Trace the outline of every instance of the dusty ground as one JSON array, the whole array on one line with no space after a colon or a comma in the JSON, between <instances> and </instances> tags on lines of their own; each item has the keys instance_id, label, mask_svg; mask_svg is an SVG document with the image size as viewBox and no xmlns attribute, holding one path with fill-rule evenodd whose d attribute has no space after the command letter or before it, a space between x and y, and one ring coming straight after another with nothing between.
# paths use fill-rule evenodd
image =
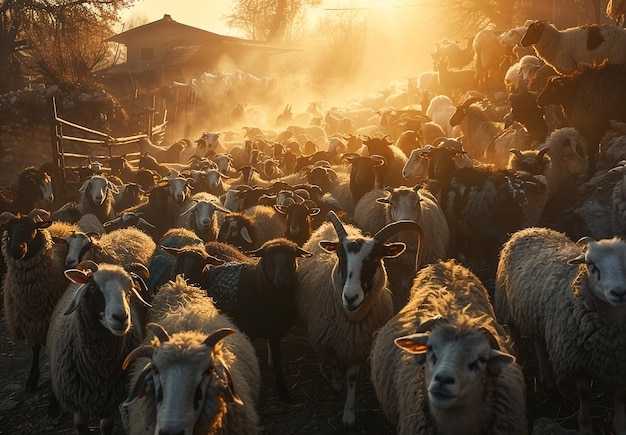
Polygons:
<instances>
[{"instance_id":1,"label":"dusty ground","mask_svg":"<svg viewBox=\"0 0 626 435\"><path fill-rule=\"evenodd\" d=\"M341 427L341 415L345 395L336 395L321 372L316 359L309 352L302 328L295 328L284 340L284 368L288 384L292 389L293 404L287 405L280 402L275 392L273 376L266 363L266 350L263 342L255 343L261 365L263 380L261 399L259 407L263 435L311 434L316 435L345 434ZM46 353L42 352L42 376L37 393L24 393L24 387L30 365L30 347L24 343L16 343L7 337L4 317L0 317L0 435L53 434L69 435L73 433L71 416L67 413L54 422L47 417L47 407L50 391L50 380ZM528 391L528 414L531 422L538 416L550 417L566 428L576 428L577 401L543 393L536 386L535 372L532 361L526 362L521 358L521 363L526 365ZM390 435L395 433L395 428L386 421L378 405L374 391L368 379L369 373L364 371L359 383L357 398L358 407L357 428L349 434L365 434ZM604 395L594 397L591 410L598 434L609 434L611 425L610 399ZM123 434L118 422L115 434Z\"/></svg>"}]
</instances>

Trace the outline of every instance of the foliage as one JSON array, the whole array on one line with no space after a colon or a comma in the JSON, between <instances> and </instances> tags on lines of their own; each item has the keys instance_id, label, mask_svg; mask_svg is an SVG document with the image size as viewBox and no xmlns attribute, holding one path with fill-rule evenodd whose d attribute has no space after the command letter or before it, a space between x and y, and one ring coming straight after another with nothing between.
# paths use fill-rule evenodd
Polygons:
<instances>
[{"instance_id":1,"label":"foliage","mask_svg":"<svg viewBox=\"0 0 626 435\"><path fill-rule=\"evenodd\" d=\"M61 68L68 67L73 70L65 78L85 77L85 71L99 64L101 56L100 41L108 36L102 29L107 29L118 20L118 13L123 8L129 7L135 0L59 0L52 2L48 0L0 0L0 93L23 87L22 76L30 73L24 63L26 58L38 69L37 73L42 74L53 81L58 75Z\"/></svg>"},{"instance_id":2,"label":"foliage","mask_svg":"<svg viewBox=\"0 0 626 435\"><path fill-rule=\"evenodd\" d=\"M303 10L305 5L319 4L321 0L237 0L228 19L229 26L242 29L247 37L254 40L272 42L293 40L302 26Z\"/></svg>"}]
</instances>

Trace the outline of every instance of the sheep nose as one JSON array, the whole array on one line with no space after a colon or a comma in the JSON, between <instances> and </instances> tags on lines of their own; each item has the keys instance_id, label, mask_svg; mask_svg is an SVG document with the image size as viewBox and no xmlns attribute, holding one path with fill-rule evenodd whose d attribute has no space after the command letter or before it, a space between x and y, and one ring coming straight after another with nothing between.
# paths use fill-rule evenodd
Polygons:
<instances>
[{"instance_id":1,"label":"sheep nose","mask_svg":"<svg viewBox=\"0 0 626 435\"><path fill-rule=\"evenodd\" d=\"M352 306L354 302L359 298L358 294L356 294L353 296L349 296L344 294L344 298L347 305L348 306Z\"/></svg>"},{"instance_id":2,"label":"sheep nose","mask_svg":"<svg viewBox=\"0 0 626 435\"><path fill-rule=\"evenodd\" d=\"M119 324L123 324L127 322L128 316L126 313L127 312L123 312L119 311L121 312L116 312L111 315L112 319L119 323Z\"/></svg>"},{"instance_id":3,"label":"sheep nose","mask_svg":"<svg viewBox=\"0 0 626 435\"><path fill-rule=\"evenodd\" d=\"M437 373L434 378L437 383L441 385L452 385L456 382L455 381L454 377L447 373Z\"/></svg>"},{"instance_id":4,"label":"sheep nose","mask_svg":"<svg viewBox=\"0 0 626 435\"><path fill-rule=\"evenodd\" d=\"M624 301L624 300L626 296L626 288L616 287L617 288L612 288L609 290L609 294L614 298L619 300Z\"/></svg>"},{"instance_id":5,"label":"sheep nose","mask_svg":"<svg viewBox=\"0 0 626 435\"><path fill-rule=\"evenodd\" d=\"M201 223L204 227L208 227L210 225L211 221L210 219L203 219L201 222Z\"/></svg>"},{"instance_id":6,"label":"sheep nose","mask_svg":"<svg viewBox=\"0 0 626 435\"><path fill-rule=\"evenodd\" d=\"M174 430L160 429L159 431L159 435L185 435L185 431L181 429L182 430Z\"/></svg>"}]
</instances>

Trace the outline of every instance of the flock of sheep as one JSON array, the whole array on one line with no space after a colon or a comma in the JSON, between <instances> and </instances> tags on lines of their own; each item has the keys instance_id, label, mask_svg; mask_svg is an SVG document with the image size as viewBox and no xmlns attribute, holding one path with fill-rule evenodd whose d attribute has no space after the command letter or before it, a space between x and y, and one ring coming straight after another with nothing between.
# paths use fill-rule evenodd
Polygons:
<instances>
[{"instance_id":1,"label":"flock of sheep","mask_svg":"<svg viewBox=\"0 0 626 435\"><path fill-rule=\"evenodd\" d=\"M585 434L593 433L591 397L597 391L614 395L613 430L626 435L626 326L625 159L626 31L615 25L587 25L560 31L547 21L531 21L500 36L485 29L465 48L444 40L433 54L436 68L392 94L369 95L349 106L321 111L317 102L296 116L289 105L277 118L276 129L248 124L243 141L225 140L226 134L204 132L195 143L185 138L166 147L140 141L141 160L128 162L123 154L76 169L76 201L47 212L54 200L49 168L27 168L0 200L2 239L4 316L10 336L32 345L33 360L25 388L31 393L37 389L41 346L49 354L52 388L50 412L71 411L77 434L89 434L88 419L98 417L103 434L111 434L117 417L129 434L258 434L261 373L252 340L267 338L279 399L289 403L291 394L281 368L281 341L296 321L303 323L310 348L330 371L333 388L346 393L341 423L347 431L358 426L356 387L361 373L369 373L383 413L400 434L528 434L526 379L516 356L522 340L534 343L544 388L575 386L579 398L578 429Z\"/></svg>"}]
</instances>

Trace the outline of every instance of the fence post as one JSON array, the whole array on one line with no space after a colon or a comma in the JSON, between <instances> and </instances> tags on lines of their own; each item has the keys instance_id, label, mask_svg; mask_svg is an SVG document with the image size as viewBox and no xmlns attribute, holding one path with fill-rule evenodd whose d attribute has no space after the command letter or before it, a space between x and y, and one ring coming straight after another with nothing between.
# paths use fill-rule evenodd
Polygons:
<instances>
[{"instance_id":1,"label":"fence post","mask_svg":"<svg viewBox=\"0 0 626 435\"><path fill-rule=\"evenodd\" d=\"M53 184L53 191L60 204L66 203L66 197L65 166L63 154L62 124L57 121L58 116L55 97L53 97L49 100L50 112L51 155L54 173L52 174Z\"/></svg>"}]
</instances>

